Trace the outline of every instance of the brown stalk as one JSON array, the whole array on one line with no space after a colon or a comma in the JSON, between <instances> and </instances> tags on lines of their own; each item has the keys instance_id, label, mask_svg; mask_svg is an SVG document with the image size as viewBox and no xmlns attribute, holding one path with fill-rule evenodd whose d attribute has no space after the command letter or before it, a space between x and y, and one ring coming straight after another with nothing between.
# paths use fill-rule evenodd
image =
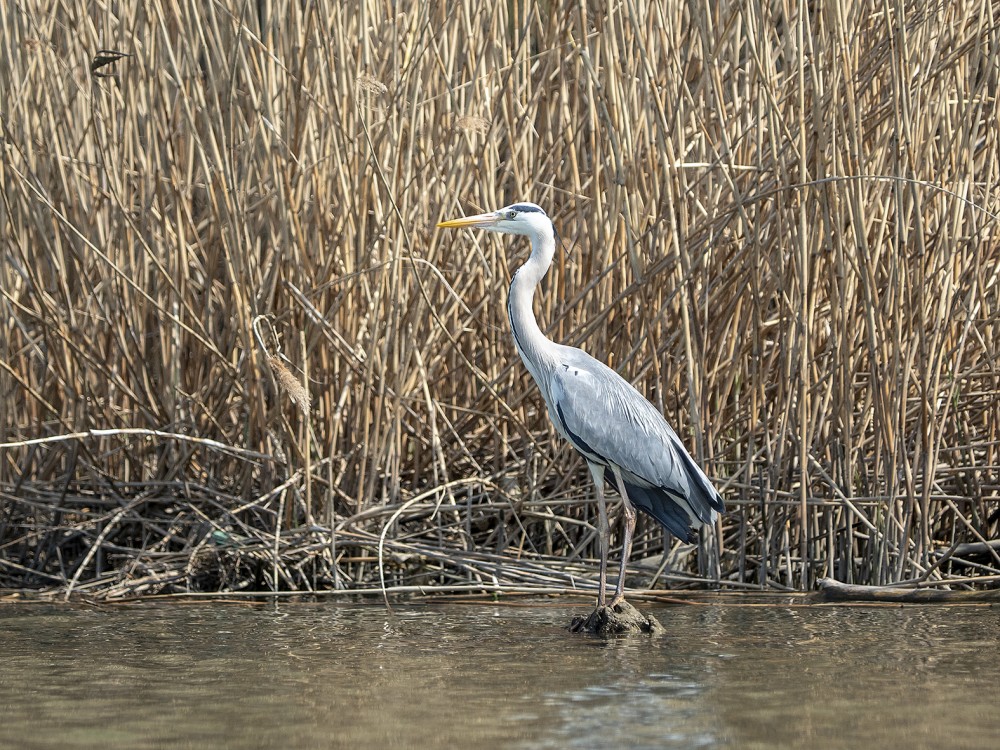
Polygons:
<instances>
[{"instance_id":1,"label":"brown stalk","mask_svg":"<svg viewBox=\"0 0 1000 750\"><path fill-rule=\"evenodd\" d=\"M268 5L126 4L110 12L60 0L43 16L23 4L0 4L0 237L0 586L109 598L176 592L253 591L592 591L595 513L584 467L555 433L510 341L504 305L506 284L527 249L515 240L433 230L440 218L526 199L546 205L572 253L560 254L535 306L544 331L613 365L656 403L723 489L731 511L696 549L678 544L645 519L636 538L636 584L805 590L825 576L856 584L994 587L996 560L940 553L1000 539L998 304L1000 285L996 52L1000 30L985 5L894 6L891 14L860 14L842 4L625 3L605 8L468 2L388 13L380 2L291 4L281 17L257 15ZM285 348L255 342L254 322L265 317Z\"/></svg>"}]
</instances>

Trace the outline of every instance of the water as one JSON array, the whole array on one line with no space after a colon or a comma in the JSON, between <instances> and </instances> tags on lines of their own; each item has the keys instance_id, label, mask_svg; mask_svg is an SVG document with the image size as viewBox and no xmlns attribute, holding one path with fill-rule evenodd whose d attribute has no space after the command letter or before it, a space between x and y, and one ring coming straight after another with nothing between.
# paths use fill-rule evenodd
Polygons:
<instances>
[{"instance_id":1,"label":"water","mask_svg":"<svg viewBox=\"0 0 1000 750\"><path fill-rule=\"evenodd\" d=\"M567 633L565 625L583 606L401 606L390 615L381 606L320 603L253 607L199 605L85 609L28 605L0 607L0 748L245 748L402 747L425 748L842 748L976 748L996 745L1000 730L1000 608L909 608L676 606L651 609L670 632L660 640L638 637L609 641Z\"/></svg>"}]
</instances>

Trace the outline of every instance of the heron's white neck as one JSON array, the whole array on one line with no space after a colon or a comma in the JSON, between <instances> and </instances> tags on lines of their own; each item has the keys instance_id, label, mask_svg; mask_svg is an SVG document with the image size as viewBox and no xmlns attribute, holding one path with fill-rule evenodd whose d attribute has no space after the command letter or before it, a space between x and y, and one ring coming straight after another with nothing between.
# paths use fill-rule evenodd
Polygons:
<instances>
[{"instance_id":1,"label":"heron's white neck","mask_svg":"<svg viewBox=\"0 0 1000 750\"><path fill-rule=\"evenodd\" d=\"M544 389L543 366L552 355L554 344L541 332L532 309L532 301L536 287L551 265L555 250L555 241L553 231L530 235L532 250L530 257L515 273L509 289L508 308L510 323L518 352L537 383Z\"/></svg>"}]
</instances>

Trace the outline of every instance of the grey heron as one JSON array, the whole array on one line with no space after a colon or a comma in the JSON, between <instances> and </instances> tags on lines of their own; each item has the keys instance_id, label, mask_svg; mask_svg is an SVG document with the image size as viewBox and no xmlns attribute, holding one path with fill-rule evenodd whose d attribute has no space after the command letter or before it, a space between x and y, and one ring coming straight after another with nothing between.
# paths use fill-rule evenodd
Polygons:
<instances>
[{"instance_id":1,"label":"grey heron","mask_svg":"<svg viewBox=\"0 0 1000 750\"><path fill-rule=\"evenodd\" d=\"M624 581L636 520L636 507L652 516L677 538L693 544L700 526L713 523L724 508L722 498L659 411L617 372L579 349L555 343L542 334L533 312L532 301L536 287L551 265L556 248L556 229L544 210L532 203L521 202L490 212L438 223L441 228L470 228L526 236L531 241L531 255L515 273L510 284L507 309L515 347L540 390L555 428L587 461L595 486L598 501L601 562L598 606L605 606L610 529L604 487L607 480L621 495L623 506L623 550L612 607L624 600Z\"/></svg>"}]
</instances>

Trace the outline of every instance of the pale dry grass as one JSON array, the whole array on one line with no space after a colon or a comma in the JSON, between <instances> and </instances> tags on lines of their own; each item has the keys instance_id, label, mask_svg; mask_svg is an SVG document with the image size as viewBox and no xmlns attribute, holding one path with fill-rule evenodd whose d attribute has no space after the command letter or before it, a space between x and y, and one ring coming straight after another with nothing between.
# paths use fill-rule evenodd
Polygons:
<instances>
[{"instance_id":1,"label":"pale dry grass","mask_svg":"<svg viewBox=\"0 0 1000 750\"><path fill-rule=\"evenodd\" d=\"M317 2L194 3L183 0L114 4L27 1L0 5L1 251L0 282L0 583L122 594L195 588L372 588L381 554L387 585L571 587L595 576L594 508L584 466L556 436L509 340L504 308L506 281L525 248L507 239L434 231L435 221L528 198L550 209L566 245L535 308L551 336L610 362L656 402L723 489L730 512L697 551L667 544L655 524L642 520L635 556L655 571L636 580L807 588L821 575L854 582L933 581L1000 572L996 553L961 565L949 547L997 537L997 337L998 20L990 3L738 3L619 3L607 12L601 4ZM276 340L259 343L252 326L269 320ZM97 51L129 54L94 71Z\"/></svg>"}]
</instances>

